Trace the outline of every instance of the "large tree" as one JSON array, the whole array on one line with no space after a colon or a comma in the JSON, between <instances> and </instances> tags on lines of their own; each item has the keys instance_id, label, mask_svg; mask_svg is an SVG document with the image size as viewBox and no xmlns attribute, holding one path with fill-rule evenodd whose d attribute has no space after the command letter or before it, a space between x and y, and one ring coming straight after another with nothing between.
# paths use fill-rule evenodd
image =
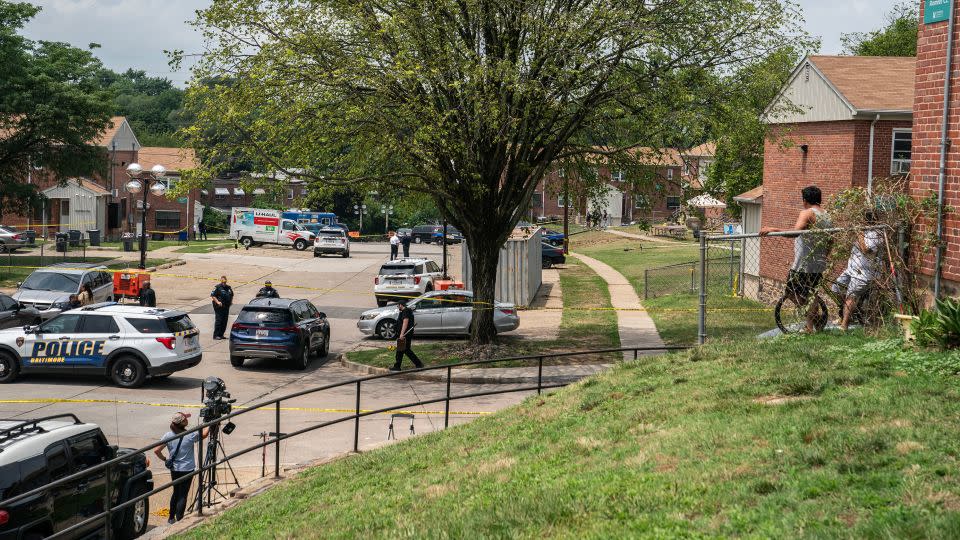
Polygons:
<instances>
[{"instance_id":1,"label":"large tree","mask_svg":"<svg viewBox=\"0 0 960 540\"><path fill-rule=\"evenodd\" d=\"M107 164L101 150L91 144L109 123L111 109L110 95L102 89L96 77L102 65L90 52L61 43L28 40L18 33L24 24L38 12L39 8L26 3L14 3L0 0L0 121L0 213L25 213L38 204L41 196L34 186L27 181L32 170L42 168L59 180L103 170Z\"/></svg>"},{"instance_id":2,"label":"large tree","mask_svg":"<svg viewBox=\"0 0 960 540\"><path fill-rule=\"evenodd\" d=\"M685 116L681 104L666 89L685 80L676 73L725 72L782 46L799 18L795 7L785 0L215 0L196 20L206 35L208 55L195 67L197 80L229 80L233 83L195 85L187 97L200 107L199 119L186 135L207 143L210 125L220 125L231 152L268 163L270 167L319 182L381 181L429 194L445 217L465 235L472 267L473 289L479 306L492 306L499 250L527 209L535 186L555 162L591 156L615 156L646 142L642 134ZM475 309L472 334L474 343L490 342L495 333L490 309Z\"/></svg>"},{"instance_id":3,"label":"large tree","mask_svg":"<svg viewBox=\"0 0 960 540\"><path fill-rule=\"evenodd\" d=\"M919 24L919 5L916 0L910 0L896 5L886 16L886 23L883 28L868 32L858 32L843 34L841 38L845 53L860 56L916 56Z\"/></svg>"}]
</instances>

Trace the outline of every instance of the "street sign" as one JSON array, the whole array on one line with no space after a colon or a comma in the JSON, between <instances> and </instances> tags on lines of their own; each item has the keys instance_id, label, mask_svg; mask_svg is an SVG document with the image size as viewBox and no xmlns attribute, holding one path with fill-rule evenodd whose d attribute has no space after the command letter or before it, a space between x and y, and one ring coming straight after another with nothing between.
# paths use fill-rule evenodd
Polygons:
<instances>
[{"instance_id":1,"label":"street sign","mask_svg":"<svg viewBox=\"0 0 960 540\"><path fill-rule=\"evenodd\" d=\"M177 202L181 204L185 204L188 203L188 198L186 197L178 197L177 200Z\"/></svg>"},{"instance_id":2,"label":"street sign","mask_svg":"<svg viewBox=\"0 0 960 540\"><path fill-rule=\"evenodd\" d=\"M953 0L925 0L924 13L924 24L930 24L948 20L950 16L952 8Z\"/></svg>"}]
</instances>

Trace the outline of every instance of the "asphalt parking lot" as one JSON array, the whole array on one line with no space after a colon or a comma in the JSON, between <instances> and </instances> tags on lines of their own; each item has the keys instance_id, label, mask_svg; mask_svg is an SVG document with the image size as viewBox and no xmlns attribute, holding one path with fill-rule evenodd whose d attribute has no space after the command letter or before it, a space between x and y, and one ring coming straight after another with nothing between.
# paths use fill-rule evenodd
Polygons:
<instances>
[{"instance_id":1,"label":"asphalt parking lot","mask_svg":"<svg viewBox=\"0 0 960 540\"><path fill-rule=\"evenodd\" d=\"M0 418L28 418L67 412L76 413L82 420L99 424L112 443L135 448L154 442L167 430L171 415L180 410L192 413L196 422L201 400L200 384L208 375L222 378L239 406L247 406L285 394L356 378L334 361L339 353L358 345L364 338L355 327L360 312L376 306L372 291L374 278L390 249L384 244L354 244L349 260L336 257L313 258L312 253L273 247L221 251L205 254L180 254L187 264L158 272L152 279L160 306L187 311L200 329L204 354L202 364L161 380L150 380L140 389L124 389L113 386L104 378L74 378L50 376L26 376L2 388L0 395ZM255 295L264 280L270 278L283 297L307 298L328 315L331 326L331 348L327 361L315 360L306 371L295 370L276 360L248 360L242 369L230 367L227 341L212 341L213 312L208 299L211 290L220 274L226 274L235 291L234 312ZM288 432L343 415L354 408L356 387L349 385L283 402L281 431ZM344 423L287 441L281 445L281 462L285 465L299 464L352 449L353 423ZM373 409L442 396L447 388L441 383L391 379L370 382L363 386L361 409ZM222 440L228 453L254 443L262 432L275 431L275 414L273 408L249 413L236 420L237 430ZM464 422L520 401L527 392L462 400L451 405L451 425ZM374 415L361 421L360 445L365 448L386 441L390 415ZM416 433L424 433L443 428L443 404L414 408ZM245 477L259 476L262 454L258 451L236 458L232 463ZM440 247L416 245L411 256L426 256L440 262ZM451 248L451 275L459 275L459 248ZM453 384L452 394L481 390L477 385ZM154 458L151 467L156 473L165 473L164 465ZM408 436L408 423L396 426L399 438ZM272 463L273 448L268 451L268 463Z\"/></svg>"}]
</instances>

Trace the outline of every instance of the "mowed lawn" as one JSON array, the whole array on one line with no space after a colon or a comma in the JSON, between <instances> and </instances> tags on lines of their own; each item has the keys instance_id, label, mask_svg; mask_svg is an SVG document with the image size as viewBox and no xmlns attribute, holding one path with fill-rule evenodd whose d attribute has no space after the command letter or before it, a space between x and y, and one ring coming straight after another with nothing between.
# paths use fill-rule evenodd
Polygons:
<instances>
[{"instance_id":1,"label":"mowed lawn","mask_svg":"<svg viewBox=\"0 0 960 540\"><path fill-rule=\"evenodd\" d=\"M490 356L497 357L508 357L577 350L618 348L620 346L616 312L612 310L608 288L602 278L575 258L568 257L567 262L559 271L563 302L563 310L558 339L546 341L523 339L507 334L498 337L499 345ZM414 350L426 365L435 365L466 361L464 345L447 341L433 343L427 338L417 340ZM393 366L395 351L384 348L350 352L347 356L350 361L381 367ZM615 355L565 358L560 361L566 363L582 361L615 361ZM489 365L484 367L506 367L530 365L530 362L504 362ZM531 313L522 309L519 313L522 327L525 314Z\"/></svg>"},{"instance_id":2,"label":"mowed lawn","mask_svg":"<svg viewBox=\"0 0 960 540\"><path fill-rule=\"evenodd\" d=\"M682 353L620 364L610 371L549 395L530 397L520 405L463 425L311 469L186 533L185 538L687 538L960 538L960 437L960 389L956 377L960 362L955 356L931 373L903 368L899 343L878 343L855 333L720 343Z\"/></svg>"},{"instance_id":3,"label":"mowed lawn","mask_svg":"<svg viewBox=\"0 0 960 540\"><path fill-rule=\"evenodd\" d=\"M631 282L656 325L663 340L670 345L688 345L696 343L699 300L699 277L697 263L651 274L651 290L670 290L671 294L644 299L644 286L645 270L700 261L699 243L677 241L653 242L623 238L607 233L593 232L574 238L571 249L602 261L619 271ZM712 262L708 285L708 303L707 318L709 339L733 340L756 335L775 327L772 309L760 303L730 294L736 289L736 271L732 282L729 270L730 264L725 260L724 251L715 247L711 250L710 258L719 260Z\"/></svg>"}]
</instances>

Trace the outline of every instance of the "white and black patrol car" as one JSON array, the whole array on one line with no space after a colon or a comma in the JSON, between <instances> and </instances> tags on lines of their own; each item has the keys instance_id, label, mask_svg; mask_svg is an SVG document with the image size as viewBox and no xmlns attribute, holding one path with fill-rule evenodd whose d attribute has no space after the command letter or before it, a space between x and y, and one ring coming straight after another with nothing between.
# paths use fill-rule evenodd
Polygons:
<instances>
[{"instance_id":1,"label":"white and black patrol car","mask_svg":"<svg viewBox=\"0 0 960 540\"><path fill-rule=\"evenodd\" d=\"M198 330L186 313L174 310L121 305L111 302L92 305L66 312L39 325L0 331L0 383L12 382L21 374L45 372L82 375L104 374L119 386L133 388L142 385L147 376L162 377L200 364L202 355Z\"/></svg>"}]
</instances>

